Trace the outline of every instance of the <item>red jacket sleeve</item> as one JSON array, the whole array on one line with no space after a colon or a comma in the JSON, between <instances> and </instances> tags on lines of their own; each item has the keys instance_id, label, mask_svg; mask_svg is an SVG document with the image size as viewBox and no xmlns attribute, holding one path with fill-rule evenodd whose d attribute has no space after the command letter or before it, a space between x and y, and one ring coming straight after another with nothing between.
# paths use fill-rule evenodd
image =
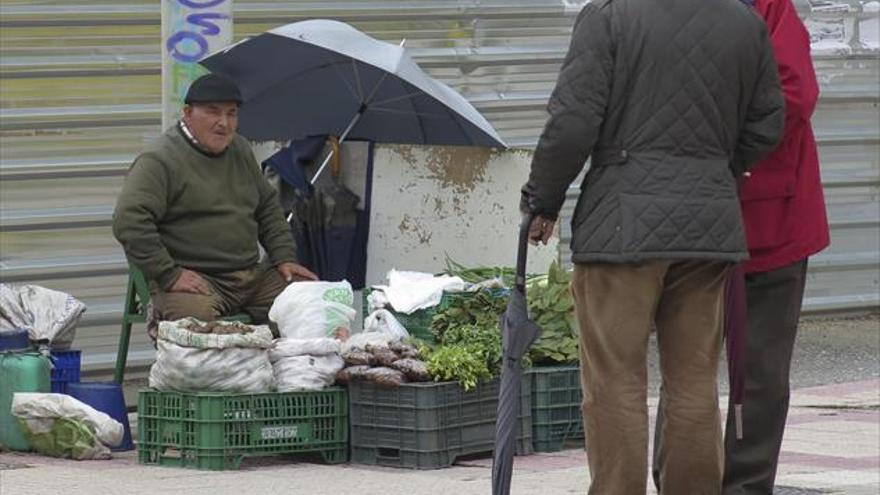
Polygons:
<instances>
[{"instance_id":1,"label":"red jacket sleeve","mask_svg":"<svg viewBox=\"0 0 880 495\"><path fill-rule=\"evenodd\" d=\"M811 57L809 33L797 14L791 0L766 0L757 2L756 8L767 24L776 59L785 100L785 128L784 135L789 135L792 129L804 122L808 122L812 115L819 95L819 90Z\"/></svg>"}]
</instances>

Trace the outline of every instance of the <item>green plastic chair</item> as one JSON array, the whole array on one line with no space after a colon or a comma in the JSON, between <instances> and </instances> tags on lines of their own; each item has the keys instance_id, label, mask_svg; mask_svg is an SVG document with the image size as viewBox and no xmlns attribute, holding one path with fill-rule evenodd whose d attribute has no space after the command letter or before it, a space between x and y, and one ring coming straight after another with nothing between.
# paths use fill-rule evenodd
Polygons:
<instances>
[{"instance_id":1,"label":"green plastic chair","mask_svg":"<svg viewBox=\"0 0 880 495\"><path fill-rule=\"evenodd\" d=\"M122 326L118 346L114 377L116 383L122 384L124 377L131 335L132 326L136 323L146 323L147 319L146 309L150 301L149 285L142 271L133 264L129 264L129 273L122 320ZM252 322L250 317L246 312L218 318L223 321L236 321L248 324Z\"/></svg>"}]
</instances>

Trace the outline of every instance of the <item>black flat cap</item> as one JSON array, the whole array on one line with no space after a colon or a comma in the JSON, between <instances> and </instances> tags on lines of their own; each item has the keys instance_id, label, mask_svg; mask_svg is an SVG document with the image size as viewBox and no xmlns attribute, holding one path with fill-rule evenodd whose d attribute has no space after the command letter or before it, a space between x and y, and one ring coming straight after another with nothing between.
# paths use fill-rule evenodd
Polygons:
<instances>
[{"instance_id":1,"label":"black flat cap","mask_svg":"<svg viewBox=\"0 0 880 495\"><path fill-rule=\"evenodd\" d=\"M184 102L187 104L198 103L221 102L233 101L240 105L242 101L241 93L237 85L229 79L223 76L216 74L208 74L200 77L191 84L187 92Z\"/></svg>"}]
</instances>

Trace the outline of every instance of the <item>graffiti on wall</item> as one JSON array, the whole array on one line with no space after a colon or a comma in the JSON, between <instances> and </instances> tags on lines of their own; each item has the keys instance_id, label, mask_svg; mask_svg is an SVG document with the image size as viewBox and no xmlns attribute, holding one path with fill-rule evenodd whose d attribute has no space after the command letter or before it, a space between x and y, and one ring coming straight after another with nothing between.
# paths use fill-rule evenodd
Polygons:
<instances>
[{"instance_id":1,"label":"graffiti on wall","mask_svg":"<svg viewBox=\"0 0 880 495\"><path fill-rule=\"evenodd\" d=\"M202 58L230 44L232 40L232 0L162 0L162 41L163 129L178 119L185 94L191 82L207 71L197 63Z\"/></svg>"}]
</instances>

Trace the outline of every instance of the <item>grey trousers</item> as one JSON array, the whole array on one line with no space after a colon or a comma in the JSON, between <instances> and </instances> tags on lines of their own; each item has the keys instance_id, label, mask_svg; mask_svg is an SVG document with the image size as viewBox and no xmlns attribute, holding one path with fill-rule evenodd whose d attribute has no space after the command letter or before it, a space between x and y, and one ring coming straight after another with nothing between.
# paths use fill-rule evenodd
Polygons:
<instances>
[{"instance_id":1,"label":"grey trousers","mask_svg":"<svg viewBox=\"0 0 880 495\"><path fill-rule=\"evenodd\" d=\"M736 440L733 408L729 407L725 443L725 469L723 491L724 495L773 494L779 455L788 412L790 393L789 372L806 280L807 260L777 270L746 276L748 319L747 360L743 406L743 439Z\"/></svg>"}]
</instances>

